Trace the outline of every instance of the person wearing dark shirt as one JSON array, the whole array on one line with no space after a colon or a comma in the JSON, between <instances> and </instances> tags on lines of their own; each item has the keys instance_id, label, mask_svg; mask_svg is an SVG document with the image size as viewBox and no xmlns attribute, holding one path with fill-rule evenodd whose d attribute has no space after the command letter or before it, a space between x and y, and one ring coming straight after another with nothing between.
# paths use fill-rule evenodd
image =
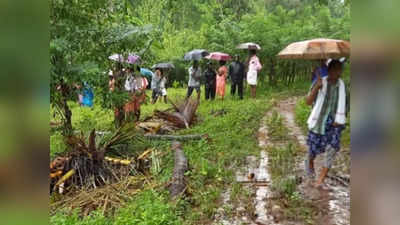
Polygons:
<instances>
[{"instance_id":1,"label":"person wearing dark shirt","mask_svg":"<svg viewBox=\"0 0 400 225\"><path fill-rule=\"evenodd\" d=\"M243 82L245 75L245 69L244 64L240 62L239 57L240 56L236 55L234 56L234 60L229 67L229 76L231 80L231 95L235 97L236 89L238 90L238 94L241 100L242 98L243 100Z\"/></svg>"},{"instance_id":2,"label":"person wearing dark shirt","mask_svg":"<svg viewBox=\"0 0 400 225\"><path fill-rule=\"evenodd\" d=\"M213 100L215 99L216 91L216 72L214 68L212 68L212 63L210 62L207 63L207 68L204 73L205 81L205 98L206 100L210 99Z\"/></svg>"}]
</instances>

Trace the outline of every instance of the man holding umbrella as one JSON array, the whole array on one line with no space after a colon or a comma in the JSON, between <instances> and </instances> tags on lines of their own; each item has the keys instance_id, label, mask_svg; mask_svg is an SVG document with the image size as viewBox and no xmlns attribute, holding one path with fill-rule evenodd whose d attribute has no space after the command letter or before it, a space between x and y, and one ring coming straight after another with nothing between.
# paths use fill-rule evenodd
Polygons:
<instances>
[{"instance_id":1,"label":"man holding umbrella","mask_svg":"<svg viewBox=\"0 0 400 225\"><path fill-rule=\"evenodd\" d=\"M213 100L215 99L216 91L216 73L217 75L215 68L213 68L212 63L210 60L208 63L207 61L207 68L205 72L204 71L205 83L205 98L206 100L210 99Z\"/></svg>"},{"instance_id":2,"label":"man holding umbrella","mask_svg":"<svg viewBox=\"0 0 400 225\"><path fill-rule=\"evenodd\" d=\"M186 99L188 99L191 95L193 91L193 89L196 89L197 93L197 98L199 101L200 97L200 86L201 70L199 66L199 60L208 55L210 54L205 50L203 49L195 49L186 53L184 56L184 60L188 61L193 60L193 65L188 69L189 75L188 89Z\"/></svg>"},{"instance_id":3,"label":"man holding umbrella","mask_svg":"<svg viewBox=\"0 0 400 225\"><path fill-rule=\"evenodd\" d=\"M189 75L188 87L187 94L186 98L188 99L191 95L194 89L196 90L197 94L197 99L200 99L200 85L201 71L198 60L194 60L193 63L193 65L188 69Z\"/></svg>"}]
</instances>

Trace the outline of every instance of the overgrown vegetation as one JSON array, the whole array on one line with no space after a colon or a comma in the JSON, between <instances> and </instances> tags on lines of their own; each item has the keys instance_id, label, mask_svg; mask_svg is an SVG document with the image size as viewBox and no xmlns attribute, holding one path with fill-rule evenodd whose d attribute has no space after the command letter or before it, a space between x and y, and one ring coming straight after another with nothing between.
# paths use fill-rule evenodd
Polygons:
<instances>
[{"instance_id":1,"label":"overgrown vegetation","mask_svg":"<svg viewBox=\"0 0 400 225\"><path fill-rule=\"evenodd\" d=\"M246 155L259 153L255 136L260 118L270 106L269 102L274 91L264 89L257 100L250 99L246 94L244 101L228 96L223 102L219 100L212 102L201 101L198 111L200 122L192 128L180 131L180 134L199 134L207 133L210 138L209 142L205 140L185 142L183 149L189 160L191 171L187 173L189 179L188 188L188 197L175 203L169 203L167 199L163 198L162 204L169 205L172 214L180 217L187 224L204 224L211 220L218 206L220 194L234 179L233 172L244 163ZM173 153L168 153L160 159L161 170L158 174L153 174L153 178L161 184L168 181L172 172L173 164ZM145 142L124 153L130 155L134 149L154 148L169 152L171 143L165 141ZM63 221L76 220L69 218L67 212L63 211L51 217L55 224L69 224ZM153 109L164 109L170 106L163 103L144 107L144 113L149 115ZM90 220L97 221L101 215L97 212L80 223L76 222L75 224L90 224ZM171 97L184 95L186 89L171 89ZM111 219L103 218L110 224L114 224L118 217L123 217L119 210ZM228 113L222 115L214 115L210 112L223 109ZM156 189L151 192L157 197L162 189ZM140 204L132 200L124 206L129 208L131 204ZM151 205L146 214L152 211ZM58 142L52 142L52 152L54 145ZM238 199L242 193L236 193ZM78 119L83 117L77 117L77 124L80 124ZM109 127L113 126L109 120ZM138 198L143 194L139 193ZM299 88L294 88L294 92Z\"/></svg>"},{"instance_id":2,"label":"overgrown vegetation","mask_svg":"<svg viewBox=\"0 0 400 225\"><path fill-rule=\"evenodd\" d=\"M107 72L116 65L106 58L113 53L135 53L143 59L142 67L150 67L157 62L172 61L176 68L170 73L167 86L169 99L183 98L188 77L187 70L188 64L181 60L185 52L197 48L240 55L243 62L248 52L234 49L241 42L257 42L263 49L258 52L263 68L261 72L257 100L246 98L242 101L228 97L223 101L206 102L202 100L198 110L198 123L189 129L179 131L178 134L209 134L209 140L185 142L183 148L189 160L190 170L186 175L188 179L187 197L170 202L162 187L154 188L129 197L113 215L106 215L99 209L82 218L80 210L61 209L49 220L55 224L206 224L212 221L222 191L233 182L233 170L244 163L245 156L259 153L255 133L260 119L273 103L273 97L302 92L308 87L312 62L299 60L278 60L275 55L290 42L320 37L350 40L350 1L335 0L331 1L253 0L179 0L175 1L161 0L110 0L50 0L50 9L51 121L59 125L50 130L50 158L72 150L64 140L79 130L86 134L93 129L100 131L114 131L114 109L123 105L127 100L127 94L123 91L109 92ZM173 165L173 156L170 151L170 143L166 141L145 141L138 143L133 143L115 155L131 156L152 147L165 154L155 160L159 166L152 167L148 174L159 184L166 184L171 176ZM289 168L293 155L283 161L296 147L277 150L272 157L285 166L275 169L275 177L285 173L284 179L276 179L275 187L295 207L301 208L303 204L293 188L293 179L288 177L293 171ZM85 82L94 89L95 101L93 108L80 107L77 102L78 87ZM274 140L283 142L287 133L278 114L274 114L269 122ZM152 114L155 109L162 110L170 107L166 104L158 103L154 105L146 104L142 106L142 119ZM307 111L302 101L296 111L296 119L303 127ZM309 212L305 210L298 215L293 211L288 211L288 217L302 216L304 222L309 220ZM237 187L233 189L232 198L237 199L244 196ZM346 132L342 142L349 143L349 136Z\"/></svg>"}]
</instances>

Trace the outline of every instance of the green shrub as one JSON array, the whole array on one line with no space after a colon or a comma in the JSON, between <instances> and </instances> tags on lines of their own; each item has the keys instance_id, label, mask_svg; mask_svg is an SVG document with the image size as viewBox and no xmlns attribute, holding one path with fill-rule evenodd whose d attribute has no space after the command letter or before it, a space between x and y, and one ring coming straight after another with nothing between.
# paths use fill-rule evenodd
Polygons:
<instances>
[{"instance_id":1,"label":"green shrub","mask_svg":"<svg viewBox=\"0 0 400 225\"><path fill-rule=\"evenodd\" d=\"M128 205L119 211L115 218L114 225L178 225L182 224L179 218L175 214L173 209L168 203L166 199L163 194L159 194L152 191L145 191L132 200Z\"/></svg>"},{"instance_id":2,"label":"green shrub","mask_svg":"<svg viewBox=\"0 0 400 225\"><path fill-rule=\"evenodd\" d=\"M85 217L81 218L78 214L78 210L74 210L73 212L69 213L68 212L64 210L60 210L58 213L50 217L50 224L55 225L110 225L112 224L110 219L106 218L101 212L97 211L92 212L92 213Z\"/></svg>"}]
</instances>

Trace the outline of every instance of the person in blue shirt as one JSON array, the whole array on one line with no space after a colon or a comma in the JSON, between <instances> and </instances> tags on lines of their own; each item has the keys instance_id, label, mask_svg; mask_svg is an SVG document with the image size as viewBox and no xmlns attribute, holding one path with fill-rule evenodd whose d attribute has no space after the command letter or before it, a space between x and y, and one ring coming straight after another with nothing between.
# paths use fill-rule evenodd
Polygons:
<instances>
[{"instance_id":1,"label":"person in blue shirt","mask_svg":"<svg viewBox=\"0 0 400 225\"><path fill-rule=\"evenodd\" d=\"M312 83L314 83L317 79L319 75L322 78L327 76L328 74L328 68L326 64L326 60L325 59L321 59L317 61L320 63L320 66L315 66L312 72Z\"/></svg>"},{"instance_id":2,"label":"person in blue shirt","mask_svg":"<svg viewBox=\"0 0 400 225\"><path fill-rule=\"evenodd\" d=\"M93 105L93 100L94 96L92 88L85 82L84 81L83 88L83 94L82 105L85 106L92 107Z\"/></svg>"}]
</instances>

